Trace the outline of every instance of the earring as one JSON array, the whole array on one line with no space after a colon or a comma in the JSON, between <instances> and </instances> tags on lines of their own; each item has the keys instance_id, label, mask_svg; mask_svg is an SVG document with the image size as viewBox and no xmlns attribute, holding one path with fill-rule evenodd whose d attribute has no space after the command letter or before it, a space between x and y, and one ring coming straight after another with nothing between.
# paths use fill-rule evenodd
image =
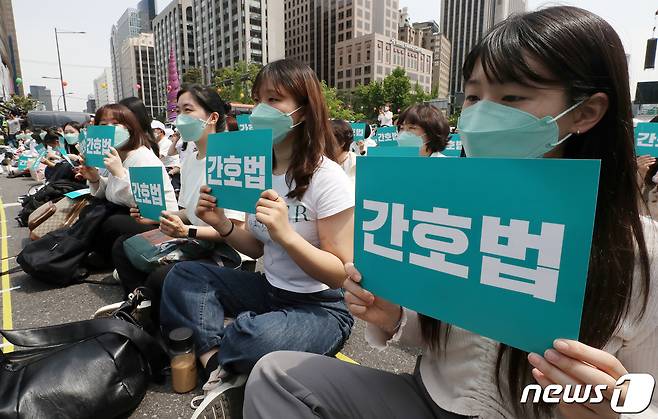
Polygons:
<instances>
[{"instance_id":1,"label":"earring","mask_svg":"<svg viewBox=\"0 0 658 419\"><path fill-rule=\"evenodd\" d=\"M578 129L576 134L579 135L580 135L580 129L579 131Z\"/></svg>"}]
</instances>

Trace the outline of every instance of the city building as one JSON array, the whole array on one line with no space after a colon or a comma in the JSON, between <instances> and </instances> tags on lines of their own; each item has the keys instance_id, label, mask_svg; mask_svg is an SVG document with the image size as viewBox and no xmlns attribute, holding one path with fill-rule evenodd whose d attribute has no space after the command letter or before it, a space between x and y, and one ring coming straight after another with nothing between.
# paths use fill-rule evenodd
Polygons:
<instances>
[{"instance_id":1,"label":"city building","mask_svg":"<svg viewBox=\"0 0 658 419\"><path fill-rule=\"evenodd\" d=\"M155 56L154 37L152 33L142 33L137 36L126 39L122 46L120 60L122 67L121 92L123 92L122 98L135 96L140 98L144 103L149 113L154 119L164 113L165 108L163 103L159 102L156 81L156 63Z\"/></svg>"},{"instance_id":2,"label":"city building","mask_svg":"<svg viewBox=\"0 0 658 419\"><path fill-rule=\"evenodd\" d=\"M23 85L15 82L22 74L21 69L13 11L12 0L0 0L0 40L0 98L6 99L12 94L16 94L23 95Z\"/></svg>"},{"instance_id":3,"label":"city building","mask_svg":"<svg viewBox=\"0 0 658 419\"><path fill-rule=\"evenodd\" d=\"M336 44L336 89L341 90L351 90L362 84L367 84L373 81L381 81L397 67L403 68L409 77L413 87L417 82L428 95L432 88L432 71L433 55L432 51L401 41L394 37L387 36L376 33L369 34L343 41Z\"/></svg>"},{"instance_id":4,"label":"city building","mask_svg":"<svg viewBox=\"0 0 658 419\"><path fill-rule=\"evenodd\" d=\"M155 47L157 92L159 96L159 103L167 103L168 70L170 51L173 50L178 74L182 76L189 68L196 67L193 18L193 0L173 0L166 8L159 13L153 21L153 27Z\"/></svg>"},{"instance_id":5,"label":"city building","mask_svg":"<svg viewBox=\"0 0 658 419\"><path fill-rule=\"evenodd\" d=\"M284 40L284 8L281 0L193 0L193 13L196 65L202 69L204 82L210 83L215 70L224 67L230 67L241 61L263 65L285 57Z\"/></svg>"},{"instance_id":6,"label":"city building","mask_svg":"<svg viewBox=\"0 0 658 419\"><path fill-rule=\"evenodd\" d=\"M108 104L117 102L115 95L115 90L114 83L112 77L112 72L110 68L106 68L101 75L94 80L94 94L96 101L97 109Z\"/></svg>"},{"instance_id":7,"label":"city building","mask_svg":"<svg viewBox=\"0 0 658 419\"><path fill-rule=\"evenodd\" d=\"M399 35L400 40L432 51L433 55L432 76L432 91L436 93L437 98L447 98L449 94L451 56L451 44L447 37L440 32L438 23L431 21L415 23L411 23L408 15L407 8L403 8L400 14Z\"/></svg>"},{"instance_id":8,"label":"city building","mask_svg":"<svg viewBox=\"0 0 658 419\"><path fill-rule=\"evenodd\" d=\"M337 44L375 33L391 38L398 38L398 12L399 0L285 0L285 57L296 59L306 63L315 71L320 79L324 80L331 86L336 86L337 62Z\"/></svg>"},{"instance_id":9,"label":"city building","mask_svg":"<svg viewBox=\"0 0 658 419\"><path fill-rule=\"evenodd\" d=\"M51 90L47 89L46 86L40 86L30 85L30 94L32 98L38 101L40 105L41 110L51 111L53 110L52 101L52 95Z\"/></svg>"},{"instance_id":10,"label":"city building","mask_svg":"<svg viewBox=\"0 0 658 419\"><path fill-rule=\"evenodd\" d=\"M97 104L95 99L93 95L88 95L87 101L86 104L86 112L92 114L96 112L97 108Z\"/></svg>"},{"instance_id":11,"label":"city building","mask_svg":"<svg viewBox=\"0 0 658 419\"><path fill-rule=\"evenodd\" d=\"M122 90L123 86L122 74L124 65L121 62L122 48L124 41L129 38L139 35L141 31L141 22L138 9L133 8L128 8L119 19L116 25L113 25L111 32L110 45L112 76L114 83L114 97L118 100L129 96Z\"/></svg>"},{"instance_id":12,"label":"city building","mask_svg":"<svg viewBox=\"0 0 658 419\"><path fill-rule=\"evenodd\" d=\"M148 33L153 31L153 21L156 16L156 7L155 0L142 0L138 2L137 9L139 14L141 30L143 32Z\"/></svg>"},{"instance_id":13,"label":"city building","mask_svg":"<svg viewBox=\"0 0 658 419\"><path fill-rule=\"evenodd\" d=\"M506 18L511 14L525 11L527 6L525 0L441 0L442 22L441 26L444 33L451 43L450 96L456 106L460 106L463 101L463 88L462 65L466 56L471 49L492 26Z\"/></svg>"}]
</instances>

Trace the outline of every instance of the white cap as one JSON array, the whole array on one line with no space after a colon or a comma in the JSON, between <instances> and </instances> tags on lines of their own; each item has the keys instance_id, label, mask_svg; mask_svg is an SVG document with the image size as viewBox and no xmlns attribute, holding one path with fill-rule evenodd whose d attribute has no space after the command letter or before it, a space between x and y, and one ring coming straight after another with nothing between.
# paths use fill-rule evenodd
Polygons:
<instances>
[{"instance_id":1,"label":"white cap","mask_svg":"<svg viewBox=\"0 0 658 419\"><path fill-rule=\"evenodd\" d=\"M160 129L164 132L166 128L165 129L165 125L161 122L157 120L153 120L151 123L151 128L154 129Z\"/></svg>"},{"instance_id":2,"label":"white cap","mask_svg":"<svg viewBox=\"0 0 658 419\"><path fill-rule=\"evenodd\" d=\"M169 128L168 128L167 127L164 131L167 138L171 137L172 134L173 136L174 130Z\"/></svg>"}]
</instances>

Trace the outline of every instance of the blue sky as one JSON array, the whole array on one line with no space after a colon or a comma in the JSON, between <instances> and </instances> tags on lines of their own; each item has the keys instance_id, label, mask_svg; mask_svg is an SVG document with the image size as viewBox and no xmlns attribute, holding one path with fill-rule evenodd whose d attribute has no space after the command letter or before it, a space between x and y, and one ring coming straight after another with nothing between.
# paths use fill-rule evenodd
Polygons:
<instances>
[{"instance_id":1,"label":"blue sky","mask_svg":"<svg viewBox=\"0 0 658 419\"><path fill-rule=\"evenodd\" d=\"M110 67L109 40L111 27L127 7L135 7L137 0L115 0L102 2L85 0L62 0L58 1L36 0L13 0L24 84L29 90L29 85L46 85L55 93L60 91L58 81L41 79L42 75L58 77L57 59L53 29L56 25L58 30L87 31L86 35L60 35L60 46L65 80L69 83L66 91L74 93L67 98L69 109L78 111L85 108L87 94L93 94L93 79L101 74L103 67ZM542 0L528 0L529 11L545 5L566 4L582 7L598 14L611 23L620 35L627 51L631 54L631 76L634 81L658 80L658 71L643 71L645 42L650 36L658 3L654 0L564 0L559 2ZM400 0L401 7L408 7L412 19L421 21L432 19L440 21L440 0ZM159 11L169 3L164 0L157 0ZM56 108L57 97L53 97L53 104Z\"/></svg>"}]
</instances>

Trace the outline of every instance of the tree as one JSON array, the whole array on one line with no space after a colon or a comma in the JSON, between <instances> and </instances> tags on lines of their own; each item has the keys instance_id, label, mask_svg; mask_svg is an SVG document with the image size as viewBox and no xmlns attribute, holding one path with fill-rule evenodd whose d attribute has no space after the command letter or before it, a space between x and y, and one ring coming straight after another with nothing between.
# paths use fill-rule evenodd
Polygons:
<instances>
[{"instance_id":1,"label":"tree","mask_svg":"<svg viewBox=\"0 0 658 419\"><path fill-rule=\"evenodd\" d=\"M6 116L10 110L15 113L22 115L26 114L30 111L36 109L38 102L37 100L33 99L31 95L25 96L16 95L12 95L9 100L8 100L3 103L2 111Z\"/></svg>"},{"instance_id":2,"label":"tree","mask_svg":"<svg viewBox=\"0 0 658 419\"><path fill-rule=\"evenodd\" d=\"M190 67L183 73L182 80L183 83L197 84L201 84L203 81L202 72L199 67Z\"/></svg>"},{"instance_id":3,"label":"tree","mask_svg":"<svg viewBox=\"0 0 658 419\"><path fill-rule=\"evenodd\" d=\"M399 113L407 107L409 103L409 96L411 88L411 82L404 69L398 67L391 72L383 81L383 90L385 102L391 104L391 109L393 113Z\"/></svg>"},{"instance_id":4,"label":"tree","mask_svg":"<svg viewBox=\"0 0 658 419\"><path fill-rule=\"evenodd\" d=\"M240 61L232 67L226 67L215 70L212 84L217 90L220 95L225 101L252 104L251 91L256 76L262 67L257 64Z\"/></svg>"},{"instance_id":5,"label":"tree","mask_svg":"<svg viewBox=\"0 0 658 419\"><path fill-rule=\"evenodd\" d=\"M346 105L341 98L338 97L336 88L329 88L324 80L321 83L322 92L329 111L329 118L340 119L348 121L356 121L366 118L363 114L354 112L351 105Z\"/></svg>"},{"instance_id":6,"label":"tree","mask_svg":"<svg viewBox=\"0 0 658 419\"><path fill-rule=\"evenodd\" d=\"M170 52L168 68L167 100L167 121L173 122L177 116L177 97L180 87L180 83L173 48L171 48Z\"/></svg>"},{"instance_id":7,"label":"tree","mask_svg":"<svg viewBox=\"0 0 658 419\"><path fill-rule=\"evenodd\" d=\"M366 85L360 85L355 89L353 97L353 108L357 111L365 115L368 120L372 121L376 120L379 109L385 102L383 87L382 82L374 81Z\"/></svg>"},{"instance_id":8,"label":"tree","mask_svg":"<svg viewBox=\"0 0 658 419\"><path fill-rule=\"evenodd\" d=\"M408 101L405 105L405 108L409 106L414 104L426 102L432 98L432 96L426 93L422 87L421 87L417 81L414 88L408 96Z\"/></svg>"}]
</instances>

